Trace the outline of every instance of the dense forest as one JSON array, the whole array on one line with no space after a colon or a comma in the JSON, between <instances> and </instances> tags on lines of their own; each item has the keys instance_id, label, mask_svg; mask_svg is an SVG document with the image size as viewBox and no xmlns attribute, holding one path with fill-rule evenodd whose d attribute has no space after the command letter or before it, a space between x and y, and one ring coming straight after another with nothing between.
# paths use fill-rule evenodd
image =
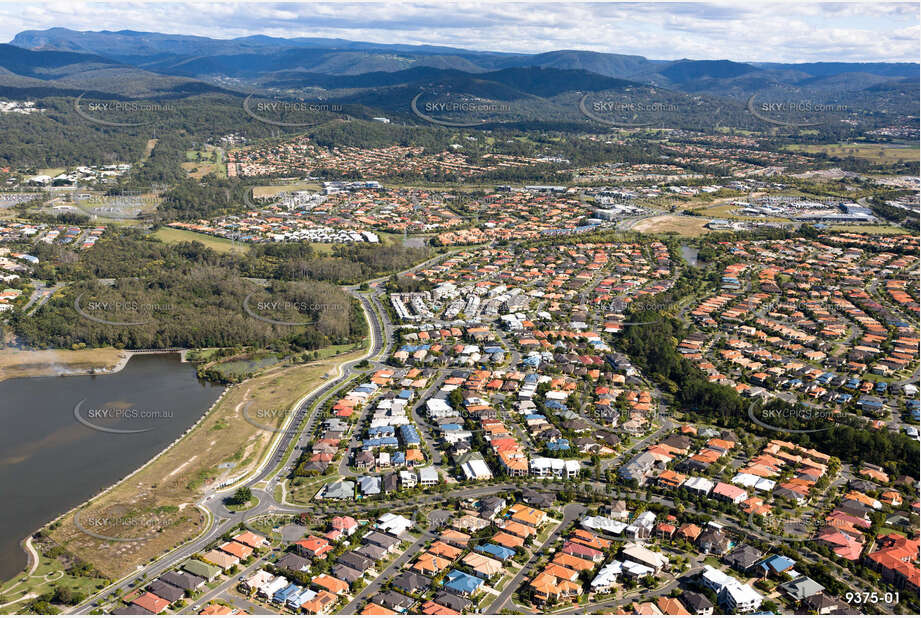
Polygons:
<instances>
[{"instance_id":1,"label":"dense forest","mask_svg":"<svg viewBox=\"0 0 921 618\"><path fill-rule=\"evenodd\" d=\"M398 244L383 244L377 245L363 244L335 246L331 255L319 255L309 243L266 243L252 246L247 256L243 258L243 270L250 276L289 280L311 279L339 284L356 284L371 278L405 270L431 256L430 249L405 247Z\"/></svg>"},{"instance_id":2,"label":"dense forest","mask_svg":"<svg viewBox=\"0 0 921 618\"><path fill-rule=\"evenodd\" d=\"M49 281L72 281L34 316L12 315L11 326L27 345L38 347L61 347L113 345L126 348L270 346L312 350L326 345L359 341L366 333L367 326L357 303L337 285L404 270L428 256L427 251L394 245L339 247L332 256L318 256L308 243L257 245L246 256L220 254L197 242L165 244L140 231L118 230L106 235L92 248L78 255L60 246L36 246L41 261L35 274Z\"/></svg>"},{"instance_id":3,"label":"dense forest","mask_svg":"<svg viewBox=\"0 0 921 618\"><path fill-rule=\"evenodd\" d=\"M251 189L238 181L211 177L204 182L184 178L175 183L165 194L157 210L157 217L163 221L194 220L242 212L247 208L245 198Z\"/></svg>"}]
</instances>

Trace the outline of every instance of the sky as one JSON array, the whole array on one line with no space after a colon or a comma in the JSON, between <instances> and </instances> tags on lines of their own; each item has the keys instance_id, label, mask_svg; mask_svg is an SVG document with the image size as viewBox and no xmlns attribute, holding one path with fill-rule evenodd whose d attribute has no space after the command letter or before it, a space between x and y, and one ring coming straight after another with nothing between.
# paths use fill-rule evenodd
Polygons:
<instances>
[{"instance_id":1,"label":"sky","mask_svg":"<svg viewBox=\"0 0 921 618\"><path fill-rule=\"evenodd\" d=\"M609 3L397 2L209 3L203 4L110 2L106 3L65 1L5 2L0 2L0 40L9 41L20 31L64 27L79 30L132 30L231 38L259 34L281 37L327 37L379 43L433 44L476 50L532 53L568 49L639 55L652 59L729 59L737 61L813 62L818 61L919 61L919 3L820 3L798 2L766 3L742 0L731 3Z\"/></svg>"}]
</instances>

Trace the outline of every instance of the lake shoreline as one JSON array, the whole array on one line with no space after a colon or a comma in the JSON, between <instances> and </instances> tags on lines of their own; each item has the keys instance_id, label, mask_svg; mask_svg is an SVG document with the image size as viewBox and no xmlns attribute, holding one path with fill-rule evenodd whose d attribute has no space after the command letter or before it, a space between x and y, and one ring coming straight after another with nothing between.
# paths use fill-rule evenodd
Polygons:
<instances>
[{"instance_id":1,"label":"lake shoreline","mask_svg":"<svg viewBox=\"0 0 921 618\"><path fill-rule=\"evenodd\" d=\"M35 556L27 550L29 540L38 532L78 511L107 494L157 461L195 428L200 425L225 397L228 389L207 383L209 389L214 388L213 394L201 397L200 405L188 406L176 415L181 423L174 429L174 433L154 447L148 456L123 459L123 455L132 453L131 448L112 452L113 460L122 461L126 471L121 474L105 475L97 481L80 482L81 488L74 495L73 500L59 501L56 508L49 508L39 516L30 515L31 521L14 516L10 518L11 532L18 527L22 536L18 539L19 551L16 561L17 572L10 575L13 579L20 577L34 566ZM83 377L84 383L74 386L74 394L83 390L82 397L86 395L87 384L96 384L88 388L108 388L107 383L85 382L88 378L105 375L108 380L122 380L117 376L129 374L126 379L136 381L140 389L144 383L158 382L150 379L152 374L134 371L128 361L136 357L145 357L143 367L154 367L158 375L162 373L173 381L167 390L176 388L196 391L205 385L187 365L176 365L177 357L167 357L162 354L181 354L177 351L120 351L118 362L113 366L107 366L104 375L98 371L93 375L87 367L83 371L49 376L34 376L39 382L34 383L44 392L49 377ZM15 401L22 401L35 387L30 380L11 380L1 384L13 393ZM13 533L4 538L3 554L13 563ZM121 402L138 390L122 387L120 393L114 397ZM3 478L4 488L13 492L19 491L9 475ZM72 390L68 379L61 387L64 393L61 397L67 398ZM55 409L68 408L74 404L56 401ZM10 583L5 574L0 585L5 587ZM188 376L178 383L172 378L178 375ZM158 410L164 406L160 403L151 403ZM157 369L166 362L166 370ZM74 399L82 395L73 394ZM44 415L37 418L48 418Z\"/></svg>"},{"instance_id":2,"label":"lake shoreline","mask_svg":"<svg viewBox=\"0 0 921 618\"><path fill-rule=\"evenodd\" d=\"M85 350L71 350L61 349L20 351L12 349L0 351L0 382L10 379L42 377L59 377L116 374L123 370L134 356L153 354L179 354L181 362L186 363L186 349L145 350L141 351L121 350L113 348L96 348ZM19 355L24 362L13 364L13 359Z\"/></svg>"}]
</instances>

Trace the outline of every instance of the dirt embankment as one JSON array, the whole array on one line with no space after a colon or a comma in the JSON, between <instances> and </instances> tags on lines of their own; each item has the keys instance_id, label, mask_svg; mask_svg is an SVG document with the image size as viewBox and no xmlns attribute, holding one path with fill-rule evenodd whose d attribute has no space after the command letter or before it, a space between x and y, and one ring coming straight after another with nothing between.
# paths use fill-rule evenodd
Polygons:
<instances>
[{"instance_id":1,"label":"dirt embankment","mask_svg":"<svg viewBox=\"0 0 921 618\"><path fill-rule=\"evenodd\" d=\"M81 350L20 350L12 348L0 349L0 381L7 379L27 377L113 373L121 370L130 358L131 353L113 348L100 348Z\"/></svg>"}]
</instances>

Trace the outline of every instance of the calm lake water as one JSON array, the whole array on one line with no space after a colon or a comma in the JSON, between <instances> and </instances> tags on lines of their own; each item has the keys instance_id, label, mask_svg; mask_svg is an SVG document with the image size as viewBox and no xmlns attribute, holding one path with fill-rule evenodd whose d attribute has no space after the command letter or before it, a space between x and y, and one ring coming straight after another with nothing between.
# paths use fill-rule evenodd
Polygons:
<instances>
[{"instance_id":1,"label":"calm lake water","mask_svg":"<svg viewBox=\"0 0 921 618\"><path fill-rule=\"evenodd\" d=\"M0 582L15 575L26 565L26 555L19 546L21 540L49 521L79 504L141 466L178 437L202 415L220 395L223 388L197 379L194 365L181 363L177 354L134 356L121 372L109 375L20 378L0 382L0 493L3 503L0 513Z\"/></svg>"}]
</instances>

